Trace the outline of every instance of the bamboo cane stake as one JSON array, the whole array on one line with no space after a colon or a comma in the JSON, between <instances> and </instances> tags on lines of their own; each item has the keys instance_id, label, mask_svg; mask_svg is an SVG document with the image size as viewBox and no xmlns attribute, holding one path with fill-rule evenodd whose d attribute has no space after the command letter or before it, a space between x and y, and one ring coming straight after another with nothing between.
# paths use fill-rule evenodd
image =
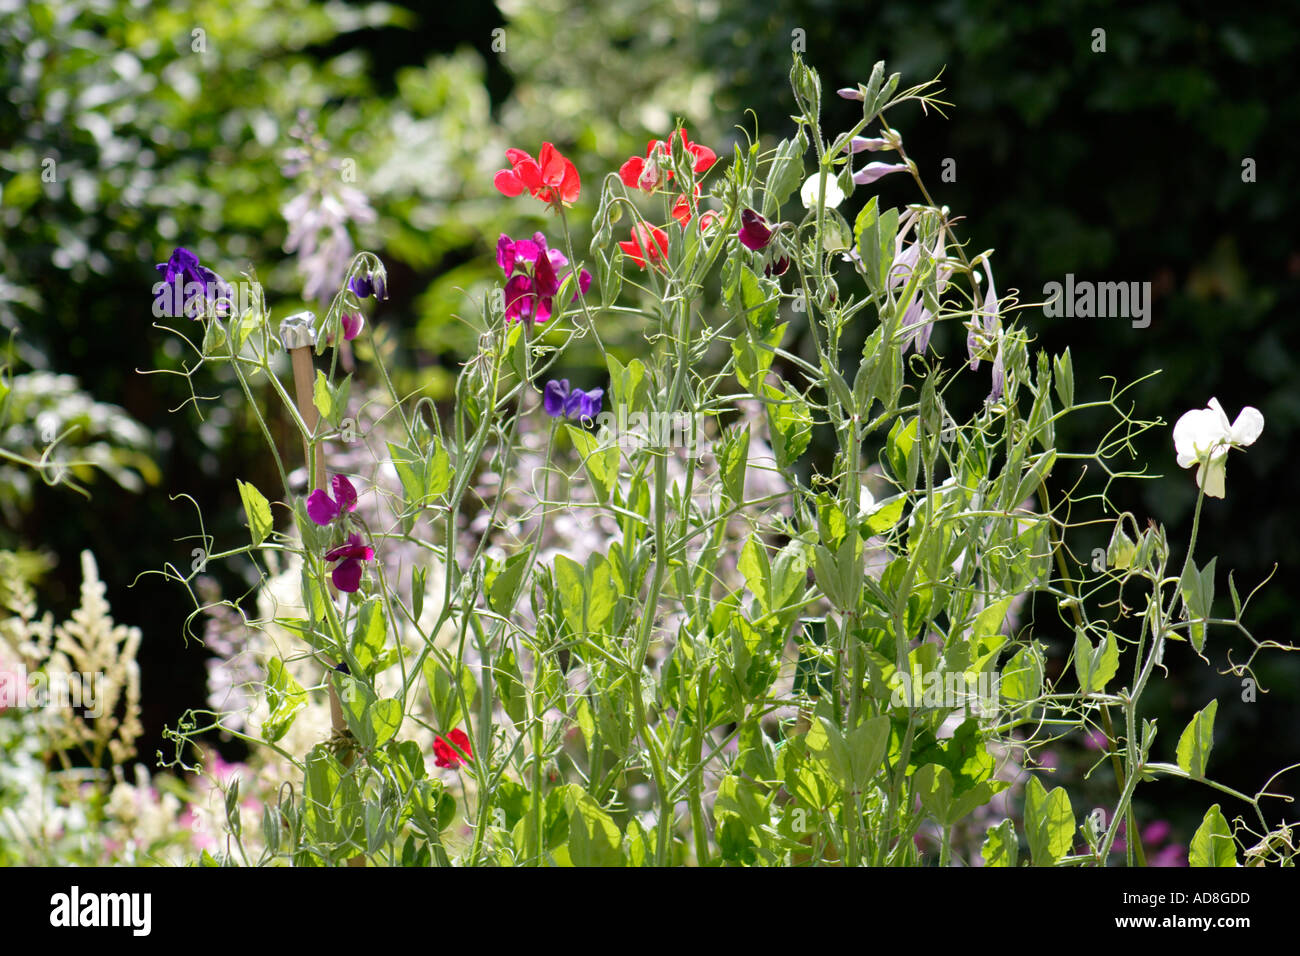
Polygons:
<instances>
[{"instance_id":1,"label":"bamboo cane stake","mask_svg":"<svg viewBox=\"0 0 1300 956\"><path fill-rule=\"evenodd\" d=\"M315 435L319 422L319 413L314 402L315 367L312 352L316 344L315 314L307 310L288 317L280 323L280 338L290 356L298 411L310 435ZM313 456L311 439L308 434L303 434L304 460L312 475L311 488L326 490L326 471L325 456L320 450ZM332 731L337 739L349 733L339 697L332 681L327 681ZM351 766L354 756L349 748L340 755L343 766ZM366 863L364 854L349 858L348 865L365 867ZM331 599L336 593L331 582L329 589ZM331 668L336 665L326 660Z\"/></svg>"}]
</instances>

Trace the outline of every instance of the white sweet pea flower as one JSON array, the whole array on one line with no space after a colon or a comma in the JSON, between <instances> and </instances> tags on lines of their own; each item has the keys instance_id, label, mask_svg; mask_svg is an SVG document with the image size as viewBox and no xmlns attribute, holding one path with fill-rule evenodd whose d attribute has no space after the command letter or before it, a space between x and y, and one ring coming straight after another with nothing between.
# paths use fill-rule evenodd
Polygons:
<instances>
[{"instance_id":1,"label":"white sweet pea flower","mask_svg":"<svg viewBox=\"0 0 1300 956\"><path fill-rule=\"evenodd\" d=\"M807 209L816 209L820 188L820 173L815 173L805 181L799 193L803 204ZM826 182L825 208L833 209L838 207L845 197L843 192L834 175L828 172Z\"/></svg>"},{"instance_id":2,"label":"white sweet pea flower","mask_svg":"<svg viewBox=\"0 0 1300 956\"><path fill-rule=\"evenodd\" d=\"M1194 464L1198 465L1196 480L1207 496L1224 498L1227 454L1231 447L1245 447L1254 443L1261 433L1264 425L1264 418L1257 408L1246 406L1231 425L1217 398L1210 398L1207 408L1188 411L1175 424L1173 435L1179 467L1189 468Z\"/></svg>"}]
</instances>

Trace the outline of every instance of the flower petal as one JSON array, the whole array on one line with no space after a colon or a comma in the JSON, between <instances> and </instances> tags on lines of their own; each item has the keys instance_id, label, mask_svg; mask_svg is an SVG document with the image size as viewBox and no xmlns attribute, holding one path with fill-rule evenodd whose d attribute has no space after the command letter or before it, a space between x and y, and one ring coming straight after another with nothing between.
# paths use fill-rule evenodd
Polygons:
<instances>
[{"instance_id":1,"label":"flower petal","mask_svg":"<svg viewBox=\"0 0 1300 956\"><path fill-rule=\"evenodd\" d=\"M1251 406L1246 406L1241 411L1231 427L1229 437L1233 444L1244 447L1253 444L1262 432L1264 425L1264 419L1262 413L1257 409Z\"/></svg>"},{"instance_id":2,"label":"flower petal","mask_svg":"<svg viewBox=\"0 0 1300 956\"><path fill-rule=\"evenodd\" d=\"M334 585L339 591L351 593L357 591L362 577L363 567L360 561L352 558L343 561L335 567L331 575Z\"/></svg>"},{"instance_id":3,"label":"flower petal","mask_svg":"<svg viewBox=\"0 0 1300 956\"><path fill-rule=\"evenodd\" d=\"M349 479L340 474L334 474L332 481L333 495L340 513L356 511L357 506L357 492Z\"/></svg>"},{"instance_id":4,"label":"flower petal","mask_svg":"<svg viewBox=\"0 0 1300 956\"><path fill-rule=\"evenodd\" d=\"M516 173L512 170L503 169L497 172L494 177L494 186L503 194L508 197L516 197L524 191L524 185Z\"/></svg>"},{"instance_id":5,"label":"flower petal","mask_svg":"<svg viewBox=\"0 0 1300 956\"><path fill-rule=\"evenodd\" d=\"M306 507L309 516L313 522L320 526L329 525L339 513L339 508L335 501L323 490L317 489L308 496Z\"/></svg>"}]
</instances>

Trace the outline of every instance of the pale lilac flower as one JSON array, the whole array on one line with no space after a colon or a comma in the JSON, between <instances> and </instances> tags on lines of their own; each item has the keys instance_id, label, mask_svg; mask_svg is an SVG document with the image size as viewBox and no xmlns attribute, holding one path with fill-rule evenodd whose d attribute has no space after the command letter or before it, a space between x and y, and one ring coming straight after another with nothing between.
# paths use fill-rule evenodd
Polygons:
<instances>
[{"instance_id":1,"label":"pale lilac flower","mask_svg":"<svg viewBox=\"0 0 1300 956\"><path fill-rule=\"evenodd\" d=\"M874 162L868 164L851 177L856 185L867 185L873 183L884 176L892 173L908 171L909 167L906 163L890 164Z\"/></svg>"},{"instance_id":2,"label":"pale lilac flower","mask_svg":"<svg viewBox=\"0 0 1300 956\"><path fill-rule=\"evenodd\" d=\"M887 140L880 138L871 138L859 136L855 136L844 146L844 151L855 154L865 151L878 151L889 148Z\"/></svg>"}]
</instances>

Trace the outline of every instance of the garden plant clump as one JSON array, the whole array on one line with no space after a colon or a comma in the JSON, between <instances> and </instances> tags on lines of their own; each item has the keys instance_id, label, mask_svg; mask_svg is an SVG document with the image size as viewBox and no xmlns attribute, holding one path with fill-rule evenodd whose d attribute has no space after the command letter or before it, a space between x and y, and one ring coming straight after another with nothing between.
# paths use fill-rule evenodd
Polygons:
<instances>
[{"instance_id":1,"label":"garden plant clump","mask_svg":"<svg viewBox=\"0 0 1300 956\"><path fill-rule=\"evenodd\" d=\"M1016 321L1017 295L996 287L993 252L964 245L957 215L934 201L890 114L945 107L933 82L906 89L882 66L838 95L863 108L851 129L823 129L821 79L796 56L791 75L796 131L767 152L752 133L726 156L677 127L592 184L554 143L522 144L482 178L527 224L495 241L500 281L476 305L477 352L463 356L451 403L404 395L366 312L390 284L384 262L338 238L374 214L358 189L306 188L285 212L314 312L274 317L253 271L233 283L184 247L157 268L172 303L156 328L185 340L193 358L161 372L186 376L200 416L204 375L233 375L274 461L276 488L239 481L249 540L211 541L194 502L204 560L254 566L254 591L235 600L214 591L199 568L163 570L196 599L187 627L214 650L208 707L187 712L169 732L168 767L206 782L163 787L202 838L157 842L157 856L233 865L1147 865L1161 822L1141 819L1134 795L1183 779L1203 786L1207 809L1186 853L1192 866L1291 864L1294 851L1271 780L1244 794L1213 780L1215 700L1197 702L1180 727L1156 727L1142 701L1169 661L1231 636L1249 649L1230 672L1254 688L1256 654L1290 647L1253 637L1243 621L1251 598L1227 575L1233 616L1215 616L1216 564L1196 535L1202 509L1228 494L1227 457L1259 439L1265 421L1252 407L1230 420L1215 398L1176 419L1170 456L1200 488L1190 541L1110 506L1111 485L1144 478L1131 441L1165 421L1136 416L1128 385L1075 382L1070 352L1049 356ZM1102 806L1049 782L1053 747L1088 744L1109 790ZM58 650L31 611L13 611L0 651L33 667ZM1058 447L1057 423L1075 414L1106 425L1092 448ZM104 800L165 802L152 782L100 778ZM138 693L124 676L126 725L103 731L104 747L129 747ZM886 209L873 185L886 176L915 183L914 202ZM1105 522L1109 547L1076 554L1071 532ZM220 735L248 745L248 763L232 769L211 748ZM578 380L566 353L596 351L605 373ZM570 211L588 189L599 195L590 228ZM636 332L636 349L605 345L611 327ZM841 347L847 329L868 330L861 350ZM792 325L808 332L813 348L791 351ZM297 148L294 173L313 160Z\"/></svg>"}]
</instances>

